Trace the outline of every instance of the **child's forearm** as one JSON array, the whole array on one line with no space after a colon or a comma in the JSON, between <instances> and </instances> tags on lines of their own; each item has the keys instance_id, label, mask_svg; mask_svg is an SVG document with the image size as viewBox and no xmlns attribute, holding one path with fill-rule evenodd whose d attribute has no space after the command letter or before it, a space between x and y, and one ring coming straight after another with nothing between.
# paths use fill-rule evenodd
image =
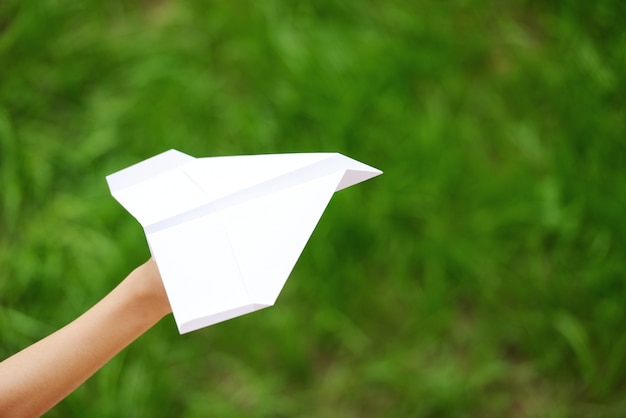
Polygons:
<instances>
[{"instance_id":1,"label":"child's forearm","mask_svg":"<svg viewBox=\"0 0 626 418\"><path fill-rule=\"evenodd\" d=\"M154 262L150 260L135 270L110 293L85 313L65 327L0 363L0 417L36 417L46 412L86 380L110 359L171 311Z\"/></svg>"}]
</instances>

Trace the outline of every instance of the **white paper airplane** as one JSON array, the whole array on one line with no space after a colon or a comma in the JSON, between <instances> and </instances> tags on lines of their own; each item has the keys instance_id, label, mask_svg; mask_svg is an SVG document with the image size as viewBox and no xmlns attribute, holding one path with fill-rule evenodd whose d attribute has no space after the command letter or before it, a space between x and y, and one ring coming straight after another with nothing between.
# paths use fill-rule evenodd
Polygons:
<instances>
[{"instance_id":1,"label":"white paper airplane","mask_svg":"<svg viewBox=\"0 0 626 418\"><path fill-rule=\"evenodd\" d=\"M106 177L111 193L143 226L152 255L158 265L180 334L185 333L273 305L334 192L381 174L379 170L337 153L304 153L195 158L175 150L170 150Z\"/></svg>"}]
</instances>

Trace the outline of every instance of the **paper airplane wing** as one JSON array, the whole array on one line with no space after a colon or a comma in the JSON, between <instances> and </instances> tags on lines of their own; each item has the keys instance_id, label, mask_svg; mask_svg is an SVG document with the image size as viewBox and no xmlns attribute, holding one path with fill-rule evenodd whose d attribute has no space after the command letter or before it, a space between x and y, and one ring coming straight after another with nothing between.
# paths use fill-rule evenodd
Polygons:
<instances>
[{"instance_id":1,"label":"paper airplane wing","mask_svg":"<svg viewBox=\"0 0 626 418\"><path fill-rule=\"evenodd\" d=\"M106 177L112 194L145 228L155 223L172 217L178 214L203 205L209 202L208 197L180 168L193 162L195 158L175 150L171 150L141 162Z\"/></svg>"},{"instance_id":2,"label":"paper airplane wing","mask_svg":"<svg viewBox=\"0 0 626 418\"><path fill-rule=\"evenodd\" d=\"M334 192L377 175L380 171L339 154L294 154L205 158L197 159L160 171L153 177L132 183L135 190L133 195L153 201L150 195L158 192L152 183L171 178L181 181L178 186L191 196L184 209L156 221L154 216L146 218L152 223L143 224L152 253L158 265L179 330L184 333L269 306L273 305ZM181 171L190 183L182 187Z\"/></svg>"}]
</instances>

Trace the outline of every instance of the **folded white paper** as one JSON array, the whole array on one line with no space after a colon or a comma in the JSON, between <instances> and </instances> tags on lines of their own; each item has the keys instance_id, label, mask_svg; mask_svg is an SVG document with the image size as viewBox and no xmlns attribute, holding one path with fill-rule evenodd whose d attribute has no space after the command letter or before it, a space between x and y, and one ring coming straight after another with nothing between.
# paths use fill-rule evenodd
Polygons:
<instances>
[{"instance_id":1,"label":"folded white paper","mask_svg":"<svg viewBox=\"0 0 626 418\"><path fill-rule=\"evenodd\" d=\"M175 150L170 150L108 176L107 181L112 194L143 226L152 255L158 266L180 333L185 333L273 305L334 192L381 174L381 171L337 153L307 153L195 158Z\"/></svg>"}]
</instances>

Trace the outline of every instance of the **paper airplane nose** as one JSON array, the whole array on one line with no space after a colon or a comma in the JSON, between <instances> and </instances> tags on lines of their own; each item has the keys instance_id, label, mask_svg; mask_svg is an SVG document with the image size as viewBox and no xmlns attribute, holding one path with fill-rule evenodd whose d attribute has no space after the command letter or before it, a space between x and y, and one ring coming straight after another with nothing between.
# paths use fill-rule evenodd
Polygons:
<instances>
[{"instance_id":1,"label":"paper airplane nose","mask_svg":"<svg viewBox=\"0 0 626 418\"><path fill-rule=\"evenodd\" d=\"M379 175L381 171L337 153L304 153L195 158L173 149L108 176L107 180L112 194L143 226L152 255L158 266L179 331L185 333L273 305L334 192Z\"/></svg>"}]
</instances>

